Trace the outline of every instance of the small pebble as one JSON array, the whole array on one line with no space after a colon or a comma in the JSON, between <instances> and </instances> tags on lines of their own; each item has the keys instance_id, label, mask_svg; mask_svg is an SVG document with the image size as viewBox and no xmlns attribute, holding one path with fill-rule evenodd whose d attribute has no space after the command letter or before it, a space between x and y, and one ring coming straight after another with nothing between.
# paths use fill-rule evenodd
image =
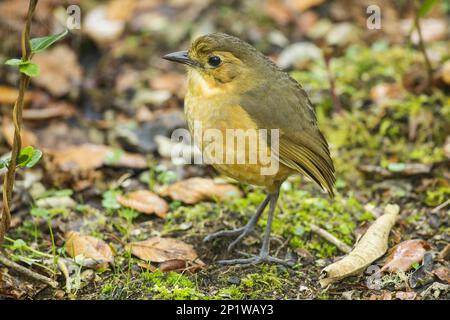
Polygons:
<instances>
[{"instance_id":1,"label":"small pebble","mask_svg":"<svg viewBox=\"0 0 450 320\"><path fill-rule=\"evenodd\" d=\"M240 285L241 279L237 277L231 277L228 279L228 283L236 285Z\"/></svg>"}]
</instances>

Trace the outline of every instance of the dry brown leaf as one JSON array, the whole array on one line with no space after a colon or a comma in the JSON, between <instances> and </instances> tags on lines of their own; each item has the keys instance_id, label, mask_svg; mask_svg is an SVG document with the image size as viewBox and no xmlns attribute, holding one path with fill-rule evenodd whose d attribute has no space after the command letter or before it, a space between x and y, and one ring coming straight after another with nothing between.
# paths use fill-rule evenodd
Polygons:
<instances>
[{"instance_id":1,"label":"dry brown leaf","mask_svg":"<svg viewBox=\"0 0 450 320\"><path fill-rule=\"evenodd\" d=\"M388 291L383 291L383 293L379 295L373 294L371 295L369 299L372 300L392 300L392 293Z\"/></svg>"},{"instance_id":2,"label":"dry brown leaf","mask_svg":"<svg viewBox=\"0 0 450 320\"><path fill-rule=\"evenodd\" d=\"M126 22L130 19L136 7L137 1L135 0L112 0L108 5L106 9L107 14L107 18L113 20L118 20Z\"/></svg>"},{"instance_id":3,"label":"dry brown leaf","mask_svg":"<svg viewBox=\"0 0 450 320\"><path fill-rule=\"evenodd\" d=\"M97 263L96 266L98 268L103 267L107 267L108 264L113 263L114 259L113 253L111 249L103 240L99 239L89 236L82 235L78 232L74 231L70 231L66 233L66 249L69 255L73 258L81 255L86 258L93 259Z\"/></svg>"},{"instance_id":4,"label":"dry brown leaf","mask_svg":"<svg viewBox=\"0 0 450 320\"><path fill-rule=\"evenodd\" d=\"M154 213L158 216L162 218L166 217L169 207L166 201L157 195L150 191L146 190L139 190L127 194L126 196L119 195L116 200L123 206L131 208L143 213L150 214Z\"/></svg>"},{"instance_id":5,"label":"dry brown leaf","mask_svg":"<svg viewBox=\"0 0 450 320\"><path fill-rule=\"evenodd\" d=\"M171 260L175 260L194 261L199 257L192 246L176 239L169 238L154 237L143 241L130 243L127 246L135 256L146 261L159 262L159 263Z\"/></svg>"},{"instance_id":6,"label":"dry brown leaf","mask_svg":"<svg viewBox=\"0 0 450 320\"><path fill-rule=\"evenodd\" d=\"M444 266L441 266L433 270L433 274L442 281L447 283L450 284L450 270L449 268Z\"/></svg>"},{"instance_id":7,"label":"dry brown leaf","mask_svg":"<svg viewBox=\"0 0 450 320\"><path fill-rule=\"evenodd\" d=\"M360 273L362 271L374 261L382 256L387 250L389 233L396 221L400 209L398 205L392 205L390 204L385 207L384 214L380 217L370 226L365 234L361 238L352 251L342 259L326 267L322 271L322 278L320 281L321 286L325 287L344 278Z\"/></svg>"},{"instance_id":8,"label":"dry brown leaf","mask_svg":"<svg viewBox=\"0 0 450 320\"><path fill-rule=\"evenodd\" d=\"M51 160L57 169L70 172L83 171L90 170L101 167L104 163L107 151L106 147L90 144L87 144L79 146L72 146L62 150L48 152L49 155L51 155Z\"/></svg>"},{"instance_id":9,"label":"dry brown leaf","mask_svg":"<svg viewBox=\"0 0 450 320\"><path fill-rule=\"evenodd\" d=\"M82 190L92 185L101 175L102 172L95 170L105 165L138 169L147 167L145 156L138 154L132 154L120 151L117 151L113 148L103 145L85 144L77 146L72 146L60 150L44 149L44 164L46 172L51 173L48 176L56 186L69 186L77 190Z\"/></svg>"},{"instance_id":10,"label":"dry brown leaf","mask_svg":"<svg viewBox=\"0 0 450 320\"><path fill-rule=\"evenodd\" d=\"M117 161L109 161L107 157L112 157L115 151L114 148L102 145L88 144L78 146L72 146L62 150L53 151L49 151L51 154L53 164L57 166L60 170L66 171L89 170L98 168L106 164L119 167L140 168L146 168L146 161L143 155L126 153L119 154Z\"/></svg>"},{"instance_id":11,"label":"dry brown leaf","mask_svg":"<svg viewBox=\"0 0 450 320\"><path fill-rule=\"evenodd\" d=\"M14 126L12 120L7 117L3 117L2 128L2 132L5 139L7 143L12 147L14 135ZM28 130L23 126L22 125L21 132L21 139L22 145L23 147L28 146L37 146L37 142L38 140L35 134L32 132Z\"/></svg>"},{"instance_id":12,"label":"dry brown leaf","mask_svg":"<svg viewBox=\"0 0 450 320\"><path fill-rule=\"evenodd\" d=\"M293 1L286 1L284 2L289 3L290 7L299 12L303 12L309 9L319 5L325 1L323 0L295 0Z\"/></svg>"},{"instance_id":13,"label":"dry brown leaf","mask_svg":"<svg viewBox=\"0 0 450 320\"><path fill-rule=\"evenodd\" d=\"M384 266L380 270L381 272L386 271L392 272L407 271L411 268L414 263L418 263L422 261L425 254L430 248L430 245L426 242L422 240L407 240L397 245L391 250L389 255L386 261Z\"/></svg>"},{"instance_id":14,"label":"dry brown leaf","mask_svg":"<svg viewBox=\"0 0 450 320\"><path fill-rule=\"evenodd\" d=\"M417 293L412 291L410 292L403 292L399 291L401 292L396 292L395 298L401 300L414 300L416 298L417 294Z\"/></svg>"},{"instance_id":15,"label":"dry brown leaf","mask_svg":"<svg viewBox=\"0 0 450 320\"><path fill-rule=\"evenodd\" d=\"M188 204L194 204L206 199L214 200L216 199L220 201L235 197L241 197L241 191L236 187L230 184L221 184L215 183L212 179L202 178L191 178L189 179L178 182L166 187L160 191L160 195L170 197L175 200L181 201Z\"/></svg>"},{"instance_id":16,"label":"dry brown leaf","mask_svg":"<svg viewBox=\"0 0 450 320\"><path fill-rule=\"evenodd\" d=\"M32 60L40 66L40 75L32 78L32 81L38 85L47 89L53 96L58 97L68 94L73 86L81 82L82 70L78 62L75 54L71 48L65 45L59 45L35 56Z\"/></svg>"},{"instance_id":17,"label":"dry brown leaf","mask_svg":"<svg viewBox=\"0 0 450 320\"><path fill-rule=\"evenodd\" d=\"M438 256L438 258L444 260L449 258L450 256L450 244L447 244L440 252Z\"/></svg>"},{"instance_id":18,"label":"dry brown leaf","mask_svg":"<svg viewBox=\"0 0 450 320\"><path fill-rule=\"evenodd\" d=\"M29 109L23 110L23 120L44 120L53 118L58 117L70 117L75 114L76 110L72 104L65 102L56 102L45 108L33 109Z\"/></svg>"},{"instance_id":19,"label":"dry brown leaf","mask_svg":"<svg viewBox=\"0 0 450 320\"><path fill-rule=\"evenodd\" d=\"M325 0L266 0L264 3L264 9L267 15L269 16L279 24L284 25L295 20L297 15L304 12L309 9L322 3Z\"/></svg>"},{"instance_id":20,"label":"dry brown leaf","mask_svg":"<svg viewBox=\"0 0 450 320\"><path fill-rule=\"evenodd\" d=\"M154 237L143 241L131 243L126 246L126 249L131 251L132 254L143 260L150 262L159 263L160 271L178 271L187 270L194 272L202 268L204 264L198 257L197 253L192 246L176 239L170 238ZM153 266L143 266L148 268L153 269Z\"/></svg>"},{"instance_id":21,"label":"dry brown leaf","mask_svg":"<svg viewBox=\"0 0 450 320\"><path fill-rule=\"evenodd\" d=\"M387 101L400 98L402 95L402 89L398 84L394 83L383 83L375 86L371 89L370 94L371 99L377 103L380 104Z\"/></svg>"},{"instance_id":22,"label":"dry brown leaf","mask_svg":"<svg viewBox=\"0 0 450 320\"><path fill-rule=\"evenodd\" d=\"M14 104L18 96L18 90L12 87L0 85L0 104ZM24 103L27 104L31 101L33 97L33 93L31 92L26 92L24 98Z\"/></svg>"}]
</instances>

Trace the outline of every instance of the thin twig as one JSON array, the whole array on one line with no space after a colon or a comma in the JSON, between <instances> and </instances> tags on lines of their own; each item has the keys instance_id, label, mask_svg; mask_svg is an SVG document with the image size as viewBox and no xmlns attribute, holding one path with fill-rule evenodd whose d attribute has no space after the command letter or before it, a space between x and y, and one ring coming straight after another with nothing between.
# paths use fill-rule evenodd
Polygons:
<instances>
[{"instance_id":1,"label":"thin twig","mask_svg":"<svg viewBox=\"0 0 450 320\"><path fill-rule=\"evenodd\" d=\"M10 260L0 252L0 263L1 263L7 267L12 269L30 278L46 284L54 288L58 288L58 282L47 277L32 271Z\"/></svg>"},{"instance_id":2,"label":"thin twig","mask_svg":"<svg viewBox=\"0 0 450 320\"><path fill-rule=\"evenodd\" d=\"M448 258L446 257L450 257L450 244L447 244L440 252L438 256L438 258L444 260Z\"/></svg>"},{"instance_id":3,"label":"thin twig","mask_svg":"<svg viewBox=\"0 0 450 320\"><path fill-rule=\"evenodd\" d=\"M450 204L450 199L447 200L433 209L432 208L431 213L436 213Z\"/></svg>"},{"instance_id":4,"label":"thin twig","mask_svg":"<svg viewBox=\"0 0 450 320\"><path fill-rule=\"evenodd\" d=\"M325 230L313 224L310 224L311 231L312 231L334 245L341 251L347 254L351 252L352 248L347 245L341 241Z\"/></svg>"}]
</instances>

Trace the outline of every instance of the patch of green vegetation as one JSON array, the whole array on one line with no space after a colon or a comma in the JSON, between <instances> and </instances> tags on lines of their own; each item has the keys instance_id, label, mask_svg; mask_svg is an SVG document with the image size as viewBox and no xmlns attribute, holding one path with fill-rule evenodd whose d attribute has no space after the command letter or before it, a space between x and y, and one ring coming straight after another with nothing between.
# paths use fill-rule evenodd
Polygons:
<instances>
[{"instance_id":1,"label":"patch of green vegetation","mask_svg":"<svg viewBox=\"0 0 450 320\"><path fill-rule=\"evenodd\" d=\"M426 192L425 201L424 201L426 205L431 206L437 206L444 202L448 199L450 198L450 187L446 185L436 188L428 189Z\"/></svg>"},{"instance_id":2,"label":"patch of green vegetation","mask_svg":"<svg viewBox=\"0 0 450 320\"><path fill-rule=\"evenodd\" d=\"M445 159L442 146L446 137L450 134L447 120L450 116L450 106L448 99L443 92L435 91L432 96L411 94L402 87L402 79L414 64L422 64L423 57L415 50L406 46L390 46L384 42L379 42L369 47L355 45L349 48L342 56L332 59L331 68L336 84L336 92L342 101L344 109L350 109L351 113L344 112L330 116L332 105L329 93L324 93L324 84L329 83L324 61L317 61L311 65L310 70L292 72L292 76L306 87L311 94L312 101L315 103L320 125L329 141L333 152L337 176L354 186L362 183L357 170L358 164L373 164L388 167L394 159L398 162L418 162L429 164ZM370 100L370 91L376 84L398 83L399 97L380 103Z\"/></svg>"},{"instance_id":3,"label":"patch of green vegetation","mask_svg":"<svg viewBox=\"0 0 450 320\"><path fill-rule=\"evenodd\" d=\"M351 194L344 198L338 195L335 199L331 201L324 197L316 197L305 191L294 188L281 194L281 198L284 212L277 215L273 225L273 232L287 238L291 235L290 246L294 248L301 247L309 250L320 258L335 256L338 253L336 247L311 233L310 224L315 224L323 228L334 235L339 239L349 245L353 245L354 237L352 233L356 226L356 221L365 221L374 219L364 209L362 204ZM262 226L267 222L265 217L261 219Z\"/></svg>"},{"instance_id":4,"label":"patch of green vegetation","mask_svg":"<svg viewBox=\"0 0 450 320\"><path fill-rule=\"evenodd\" d=\"M211 298L216 299L268 299L282 295L285 290L286 285L289 283L289 274L287 270L282 270L273 265L261 265L256 272L245 275L241 280L240 285L233 285L221 288L217 294Z\"/></svg>"},{"instance_id":5,"label":"patch of green vegetation","mask_svg":"<svg viewBox=\"0 0 450 320\"><path fill-rule=\"evenodd\" d=\"M192 299L203 299L207 297L203 293L199 292L194 282L184 275L176 272L169 272L165 273L158 270L154 272L145 272L141 274L142 284L142 289L150 293L152 299L169 299L173 300Z\"/></svg>"},{"instance_id":6,"label":"patch of green vegetation","mask_svg":"<svg viewBox=\"0 0 450 320\"><path fill-rule=\"evenodd\" d=\"M121 194L122 193L118 190L106 190L102 195L102 205L107 211L107 213L111 214L117 209L121 208L121 205L116 201L117 196Z\"/></svg>"},{"instance_id":7,"label":"patch of green vegetation","mask_svg":"<svg viewBox=\"0 0 450 320\"><path fill-rule=\"evenodd\" d=\"M216 205L211 202L204 202L191 206L180 206L176 207L174 211L169 213L166 219L163 229L163 233L169 232L173 230L182 229L184 228L180 228L180 224L190 224L195 227L196 230L204 230L205 223L206 223L211 219L217 218L218 212L220 209L220 205Z\"/></svg>"}]
</instances>

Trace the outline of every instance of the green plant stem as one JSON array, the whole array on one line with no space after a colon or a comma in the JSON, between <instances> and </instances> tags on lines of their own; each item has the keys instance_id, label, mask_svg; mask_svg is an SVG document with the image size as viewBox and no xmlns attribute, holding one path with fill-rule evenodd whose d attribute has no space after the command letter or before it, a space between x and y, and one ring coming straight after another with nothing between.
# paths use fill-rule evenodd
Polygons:
<instances>
[{"instance_id":1,"label":"green plant stem","mask_svg":"<svg viewBox=\"0 0 450 320\"><path fill-rule=\"evenodd\" d=\"M0 245L3 243L4 237L10 225L11 219L11 215L10 208L15 177L15 172L17 163L17 159L21 149L21 135L22 113L25 93L30 81L30 77L20 72L19 89L19 93L13 109L13 113L14 135L11 154L11 158L7 172L4 178L3 191L3 209L0 218ZM22 61L28 61L32 55L30 47L30 33L32 18L38 2L38 0L30 0L26 20L25 27L22 33L21 43L22 49ZM56 281L32 271L10 260L0 251L0 263L12 269L38 281L45 283L54 288L57 288L58 284Z\"/></svg>"},{"instance_id":2,"label":"green plant stem","mask_svg":"<svg viewBox=\"0 0 450 320\"><path fill-rule=\"evenodd\" d=\"M9 228L11 220L11 216L10 207L12 198L12 194L15 177L15 172L17 163L17 159L21 149L21 135L22 113L25 93L31 78L21 72L20 76L19 87L19 94L13 109L13 113L14 135L10 161L7 172L4 178L3 193L3 210L0 219L0 244L3 243L4 236ZM27 61L31 58L30 41L30 33L32 17L36 8L38 0L30 0L26 21L25 27L22 33L21 43L22 45L22 61Z\"/></svg>"},{"instance_id":3,"label":"green plant stem","mask_svg":"<svg viewBox=\"0 0 450 320\"><path fill-rule=\"evenodd\" d=\"M56 246L54 238L54 236L50 220L49 218L47 221L51 238L52 244L53 263L54 270L54 274L56 274L58 260L58 256L56 254Z\"/></svg>"}]
</instances>

